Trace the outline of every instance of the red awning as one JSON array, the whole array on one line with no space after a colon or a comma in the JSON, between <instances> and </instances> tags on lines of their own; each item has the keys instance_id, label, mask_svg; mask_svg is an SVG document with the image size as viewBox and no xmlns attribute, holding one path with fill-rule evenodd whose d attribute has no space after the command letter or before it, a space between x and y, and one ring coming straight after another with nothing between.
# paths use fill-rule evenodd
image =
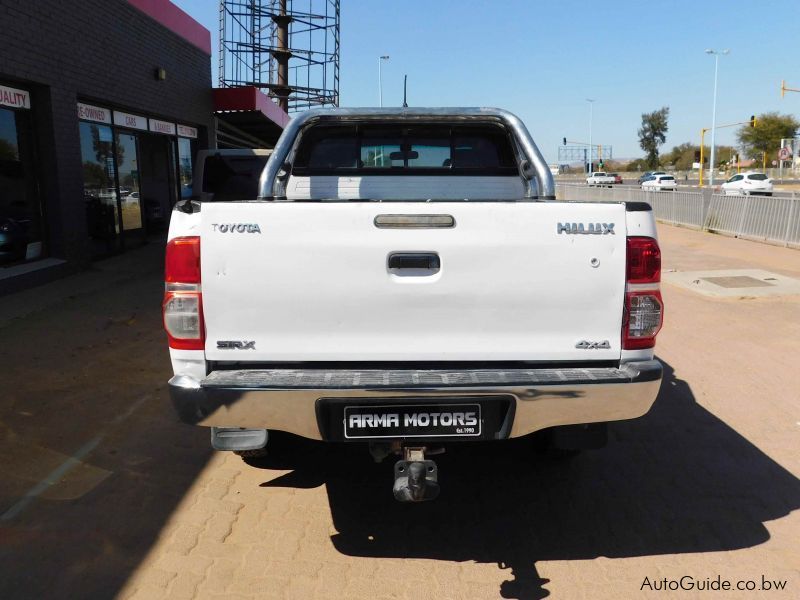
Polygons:
<instances>
[{"instance_id":1,"label":"red awning","mask_svg":"<svg viewBox=\"0 0 800 600\"><path fill-rule=\"evenodd\" d=\"M218 88L212 89L215 115L222 121L258 139L263 140L265 147L273 147L275 143L290 119L289 115L285 112L265 94L258 88L254 86L245 87Z\"/></svg>"}]
</instances>

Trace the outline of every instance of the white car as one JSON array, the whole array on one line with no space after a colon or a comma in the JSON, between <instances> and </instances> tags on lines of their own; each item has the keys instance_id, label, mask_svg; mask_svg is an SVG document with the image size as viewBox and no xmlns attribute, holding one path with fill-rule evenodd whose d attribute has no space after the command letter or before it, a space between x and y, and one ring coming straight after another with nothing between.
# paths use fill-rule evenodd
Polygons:
<instances>
[{"instance_id":1,"label":"white car","mask_svg":"<svg viewBox=\"0 0 800 600\"><path fill-rule=\"evenodd\" d=\"M677 191L677 183L674 176L665 174L654 174L644 179L641 185L641 189L647 191Z\"/></svg>"},{"instance_id":2,"label":"white car","mask_svg":"<svg viewBox=\"0 0 800 600\"><path fill-rule=\"evenodd\" d=\"M771 196L773 192L773 182L766 174L757 172L748 172L735 175L722 184L721 188L723 195L762 195Z\"/></svg>"},{"instance_id":3,"label":"white car","mask_svg":"<svg viewBox=\"0 0 800 600\"><path fill-rule=\"evenodd\" d=\"M588 186L611 186L615 184L616 180L614 176L610 175L605 172L592 172L590 176L586 180Z\"/></svg>"},{"instance_id":4,"label":"white car","mask_svg":"<svg viewBox=\"0 0 800 600\"><path fill-rule=\"evenodd\" d=\"M446 442L513 439L542 431L543 442L565 452L603 446L608 422L647 414L656 397L663 371L653 352L662 322L661 262L653 210L643 202L545 202L556 198L553 178L533 139L517 117L499 109L415 108L317 108L297 115L287 126L262 172L251 178L252 163L242 170L255 188L239 187L226 196L216 191L212 201L182 200L171 213L166 254L164 320L174 373L168 387L179 417L187 423L211 427L212 447L253 455L266 449L269 428L327 442L360 443L377 461L396 453L394 495L400 501L430 500L439 492L438 471L430 456ZM432 143L428 129L440 132Z\"/></svg>"}]
</instances>

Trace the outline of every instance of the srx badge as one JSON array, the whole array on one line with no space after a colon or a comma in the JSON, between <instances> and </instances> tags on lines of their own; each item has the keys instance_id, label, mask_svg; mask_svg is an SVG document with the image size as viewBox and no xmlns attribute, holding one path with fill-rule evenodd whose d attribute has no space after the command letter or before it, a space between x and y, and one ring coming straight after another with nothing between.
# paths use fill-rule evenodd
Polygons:
<instances>
[{"instance_id":1,"label":"srx badge","mask_svg":"<svg viewBox=\"0 0 800 600\"><path fill-rule=\"evenodd\" d=\"M221 340L217 342L217 349L227 349L246 350L250 349L255 350L255 341L245 341Z\"/></svg>"}]
</instances>

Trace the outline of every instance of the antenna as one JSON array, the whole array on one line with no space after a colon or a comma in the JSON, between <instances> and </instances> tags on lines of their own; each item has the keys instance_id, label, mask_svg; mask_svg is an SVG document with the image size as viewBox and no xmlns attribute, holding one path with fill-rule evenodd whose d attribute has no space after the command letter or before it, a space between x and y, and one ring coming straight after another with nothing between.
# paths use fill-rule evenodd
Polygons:
<instances>
[{"instance_id":1,"label":"antenna","mask_svg":"<svg viewBox=\"0 0 800 600\"><path fill-rule=\"evenodd\" d=\"M404 90L403 107L406 108L408 107L407 100L407 75L404 75Z\"/></svg>"}]
</instances>

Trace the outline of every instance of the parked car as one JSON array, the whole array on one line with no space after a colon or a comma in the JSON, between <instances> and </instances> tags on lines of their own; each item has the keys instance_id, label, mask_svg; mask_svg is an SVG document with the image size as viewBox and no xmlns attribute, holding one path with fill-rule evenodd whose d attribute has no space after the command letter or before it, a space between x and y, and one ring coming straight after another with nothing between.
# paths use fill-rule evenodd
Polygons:
<instances>
[{"instance_id":1,"label":"parked car","mask_svg":"<svg viewBox=\"0 0 800 600\"><path fill-rule=\"evenodd\" d=\"M677 191L677 183L674 176L665 174L653 174L644 180L641 185L641 189L647 191Z\"/></svg>"},{"instance_id":2,"label":"parked car","mask_svg":"<svg viewBox=\"0 0 800 600\"><path fill-rule=\"evenodd\" d=\"M494 444L532 434L557 454L605 445L607 422L641 417L656 399L663 370L653 351L662 322L661 262L653 211L646 202L555 202L555 181L523 122L506 111L488 108L314 109L295 116L284 131L251 194L180 201L172 213L167 244L163 314L174 374L168 385L178 416L186 423L211 427L212 447L251 456L266 449L269 428L325 442L359 444L378 461L395 455L393 495L400 501L433 500L439 489L435 457L448 442L481 441ZM426 130L447 131L449 144L429 145ZM383 146L394 148L386 161L374 159ZM490 488L493 473L481 473ZM363 469L355 460L347 468Z\"/></svg>"},{"instance_id":3,"label":"parked car","mask_svg":"<svg viewBox=\"0 0 800 600\"><path fill-rule=\"evenodd\" d=\"M608 174L604 172L592 172L590 176L586 178L587 185L592 186L612 186L615 182L614 176Z\"/></svg>"},{"instance_id":4,"label":"parked car","mask_svg":"<svg viewBox=\"0 0 800 600\"><path fill-rule=\"evenodd\" d=\"M613 177L614 179L614 183L617 184L622 184L623 182L622 176L616 173L608 173L609 177Z\"/></svg>"},{"instance_id":5,"label":"parked car","mask_svg":"<svg viewBox=\"0 0 800 600\"><path fill-rule=\"evenodd\" d=\"M140 203L140 194L137 190L137 192L128 193L128 194L122 197L121 201L124 203Z\"/></svg>"},{"instance_id":6,"label":"parked car","mask_svg":"<svg viewBox=\"0 0 800 600\"><path fill-rule=\"evenodd\" d=\"M29 242L27 228L25 223L9 217L0 217L0 265L25 259L27 246Z\"/></svg>"},{"instance_id":7,"label":"parked car","mask_svg":"<svg viewBox=\"0 0 800 600\"><path fill-rule=\"evenodd\" d=\"M760 195L771 196L773 192L773 182L766 174L758 172L747 172L734 175L721 186L722 193L725 195Z\"/></svg>"},{"instance_id":8,"label":"parked car","mask_svg":"<svg viewBox=\"0 0 800 600\"><path fill-rule=\"evenodd\" d=\"M638 178L637 183L640 185L647 179L652 176L657 175L665 175L668 173L661 171L647 171Z\"/></svg>"}]
</instances>

